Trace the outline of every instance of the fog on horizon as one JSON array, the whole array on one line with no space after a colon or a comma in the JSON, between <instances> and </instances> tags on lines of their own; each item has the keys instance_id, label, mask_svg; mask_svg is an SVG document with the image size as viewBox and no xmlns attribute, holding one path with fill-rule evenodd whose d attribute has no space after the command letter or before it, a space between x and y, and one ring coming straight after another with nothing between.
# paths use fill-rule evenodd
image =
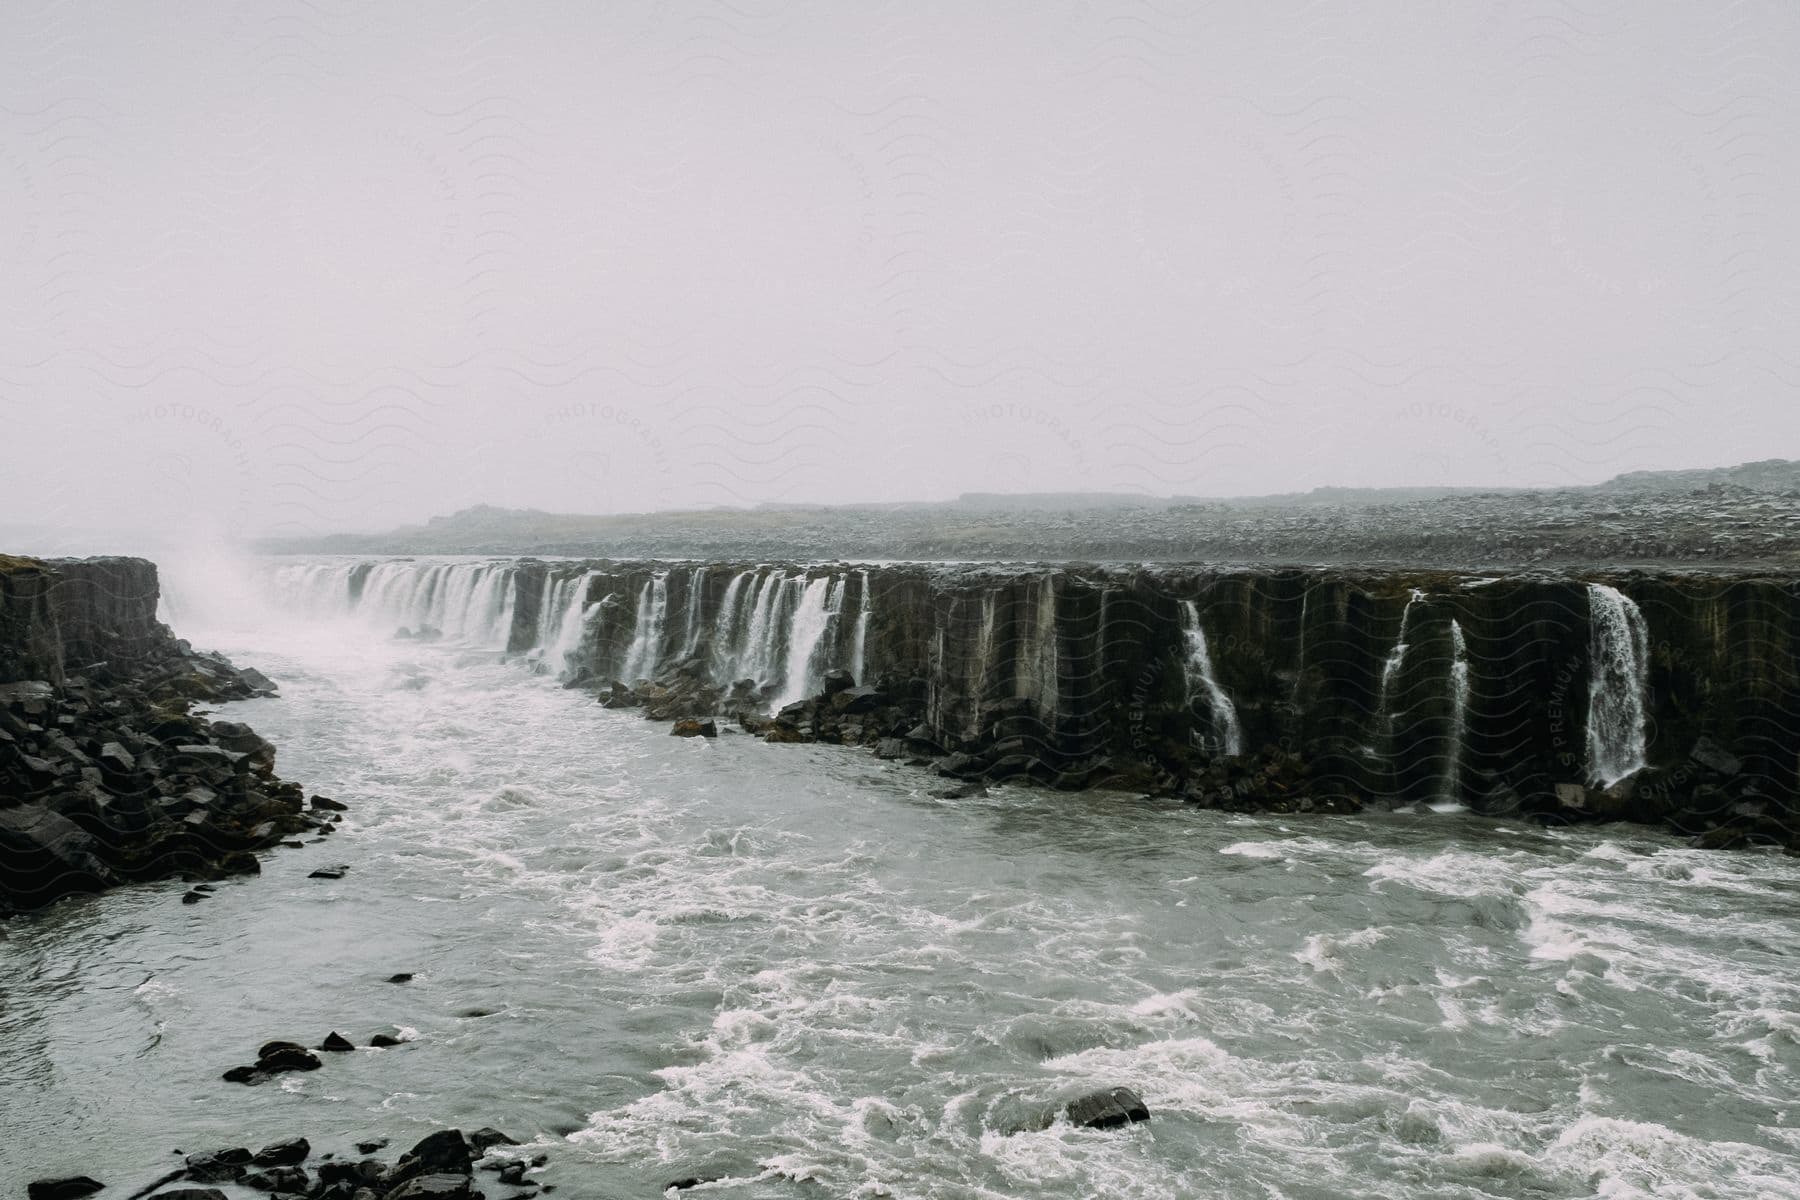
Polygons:
<instances>
[{"instance_id":1,"label":"fog on horizon","mask_svg":"<svg viewBox=\"0 0 1800 1200\"><path fill-rule=\"evenodd\" d=\"M250 535L380 529L482 503L586 513L765 503L937 500L968 491L1108 491L1225 496L1345 486L1582 484L1624 472L1800 456L1800 236L1792 229L1800 158L1800 9L1787 5L1402 5L1057 3L960 5L477 2L450 9L337 0L157 5L75 2L9 5L0 19L0 413L6 427L5 526Z\"/></svg>"}]
</instances>

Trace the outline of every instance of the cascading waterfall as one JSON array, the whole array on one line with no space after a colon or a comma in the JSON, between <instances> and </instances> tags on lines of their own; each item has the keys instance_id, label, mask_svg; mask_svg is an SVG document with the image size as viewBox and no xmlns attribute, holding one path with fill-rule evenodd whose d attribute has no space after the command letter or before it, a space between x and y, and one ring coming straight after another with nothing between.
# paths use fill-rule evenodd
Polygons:
<instances>
[{"instance_id":1,"label":"cascading waterfall","mask_svg":"<svg viewBox=\"0 0 1800 1200\"><path fill-rule=\"evenodd\" d=\"M735 657L735 675L756 680L760 685L774 682L770 677L777 663L778 636L781 626L781 609L792 582L783 570L771 570L764 579L756 597L753 613L745 629L739 653Z\"/></svg>"},{"instance_id":2,"label":"cascading waterfall","mask_svg":"<svg viewBox=\"0 0 1800 1200\"><path fill-rule=\"evenodd\" d=\"M646 582L640 593L633 634L621 676L627 683L653 676L658 665L667 612L667 574L663 573Z\"/></svg>"},{"instance_id":3,"label":"cascading waterfall","mask_svg":"<svg viewBox=\"0 0 1800 1200\"><path fill-rule=\"evenodd\" d=\"M1591 779L1600 786L1611 786L1647 765L1647 729L1649 653L1647 625L1639 607L1619 590L1603 584L1589 584L1587 590L1590 606L1590 686L1587 725L1588 768Z\"/></svg>"},{"instance_id":4,"label":"cascading waterfall","mask_svg":"<svg viewBox=\"0 0 1800 1200\"><path fill-rule=\"evenodd\" d=\"M282 566L271 576L281 602L296 606L309 616L351 618L383 630L434 628L448 640L486 649L506 649L516 604L517 570L508 563L422 563L407 561L376 564L362 577L360 589L353 587L359 573L357 564Z\"/></svg>"},{"instance_id":5,"label":"cascading waterfall","mask_svg":"<svg viewBox=\"0 0 1800 1200\"><path fill-rule=\"evenodd\" d=\"M1452 654L1450 677L1452 706L1446 769L1442 791L1442 801L1452 804L1460 803L1462 763L1467 734L1470 693L1470 667L1465 636L1459 623L1453 618L1450 623Z\"/></svg>"},{"instance_id":6,"label":"cascading waterfall","mask_svg":"<svg viewBox=\"0 0 1800 1200\"><path fill-rule=\"evenodd\" d=\"M821 672L816 670L820 646L825 640L835 615L830 603L833 581L829 576L820 576L806 582L793 612L786 639L787 653L782 688L773 705L776 709L815 694L819 689ZM836 594L841 604L841 587Z\"/></svg>"},{"instance_id":7,"label":"cascading waterfall","mask_svg":"<svg viewBox=\"0 0 1800 1200\"><path fill-rule=\"evenodd\" d=\"M1190 706L1199 695L1205 695L1213 727L1213 737L1223 755L1234 756L1242 754L1242 731L1234 703L1217 678L1196 603L1186 599L1182 604L1182 624L1187 653L1184 662L1187 702Z\"/></svg>"},{"instance_id":8,"label":"cascading waterfall","mask_svg":"<svg viewBox=\"0 0 1800 1200\"><path fill-rule=\"evenodd\" d=\"M698 648L702 630L702 615L707 567L701 566L695 568L690 579L684 633L679 653L680 659L686 659L695 653Z\"/></svg>"},{"instance_id":9,"label":"cascading waterfall","mask_svg":"<svg viewBox=\"0 0 1800 1200\"><path fill-rule=\"evenodd\" d=\"M746 584L755 578L754 570L736 573L729 582L716 617L713 637L711 671L714 681L727 684L740 677L733 672L736 664L736 648L743 616L740 610L741 598L746 592Z\"/></svg>"},{"instance_id":10,"label":"cascading waterfall","mask_svg":"<svg viewBox=\"0 0 1800 1200\"><path fill-rule=\"evenodd\" d=\"M604 600L588 603L586 598L592 582L601 573L589 570L559 593L561 608L554 640L545 646L541 661L549 672L560 676L568 670L570 656L578 650L594 618L604 605Z\"/></svg>"},{"instance_id":11,"label":"cascading waterfall","mask_svg":"<svg viewBox=\"0 0 1800 1200\"><path fill-rule=\"evenodd\" d=\"M868 570L860 570L859 574L860 586L858 602L858 613L854 630L849 669L854 679L861 685L865 682L864 678L867 632L872 609L872 597L870 589L870 578Z\"/></svg>"},{"instance_id":12,"label":"cascading waterfall","mask_svg":"<svg viewBox=\"0 0 1800 1200\"><path fill-rule=\"evenodd\" d=\"M1055 579L1054 575L1045 575L1038 584L1036 610L1033 617L1030 650L1020 661L1021 668L1015 676L1015 697L1031 699L1042 717L1050 718L1057 714L1059 699L1059 661Z\"/></svg>"},{"instance_id":13,"label":"cascading waterfall","mask_svg":"<svg viewBox=\"0 0 1800 1200\"><path fill-rule=\"evenodd\" d=\"M1384 663L1379 683L1377 711L1391 728L1395 716L1388 708L1394 684L1403 668L1406 654L1409 647L1408 640L1411 616L1414 606L1420 601L1425 599L1425 592L1415 588L1411 592L1403 611L1396 643Z\"/></svg>"}]
</instances>

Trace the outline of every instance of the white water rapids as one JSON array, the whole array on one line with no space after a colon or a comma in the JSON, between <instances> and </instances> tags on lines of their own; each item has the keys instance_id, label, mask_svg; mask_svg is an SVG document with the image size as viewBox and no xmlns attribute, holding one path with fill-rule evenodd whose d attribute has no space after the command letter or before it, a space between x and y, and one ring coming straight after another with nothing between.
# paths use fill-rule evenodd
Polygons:
<instances>
[{"instance_id":1,"label":"white water rapids","mask_svg":"<svg viewBox=\"0 0 1800 1200\"><path fill-rule=\"evenodd\" d=\"M283 696L227 708L277 743L281 772L352 805L343 831L321 843L266 855L263 876L224 883L212 901L184 907L179 883L128 888L8 926L1 942L0 1194L22 1194L24 1180L79 1169L125 1190L164 1171L170 1152L308 1136L322 1152L380 1135L403 1147L433 1127L496 1125L551 1156L543 1178L569 1197L651 1195L681 1176L722 1176L699 1197L1249 1197L1468 1200L1477 1197L1800 1198L1800 977L1793 969L1800 863L1777 856L1696 851L1653 833L1531 829L1460 817L1242 818L1112 794L1065 794L1009 785L972 800L936 801L930 773L843 748L681 738L472 645L398 643L355 617L320 622L273 617L233 628L178 630L275 676ZM405 1046L333 1056L322 1070L247 1089L217 1078L267 1039L367 1034L390 1023L418 1031ZM1155 1118L1125 1131L1017 1130L1019 1117L1074 1091L1120 1083L1140 1090ZM306 878L329 861L349 865L341 882Z\"/></svg>"}]
</instances>

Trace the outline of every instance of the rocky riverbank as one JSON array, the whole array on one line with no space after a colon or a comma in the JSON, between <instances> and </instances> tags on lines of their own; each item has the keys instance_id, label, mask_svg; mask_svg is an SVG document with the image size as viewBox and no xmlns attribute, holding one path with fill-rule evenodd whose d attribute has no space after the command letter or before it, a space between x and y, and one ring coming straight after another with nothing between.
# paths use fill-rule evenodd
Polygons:
<instances>
[{"instance_id":1,"label":"rocky riverbank","mask_svg":"<svg viewBox=\"0 0 1800 1200\"><path fill-rule=\"evenodd\" d=\"M177 877L199 882L259 870L256 853L304 834L329 834L342 806L318 796L309 803L300 787L274 774L275 749L244 724L207 718L195 706L274 694L273 685L257 671L237 669L221 656L195 650L157 621L158 578L153 563L127 558L46 561L0 557L0 915L38 908L65 895L97 891L124 883ZM184 897L191 904L206 899L211 889L201 884Z\"/></svg>"}]
</instances>

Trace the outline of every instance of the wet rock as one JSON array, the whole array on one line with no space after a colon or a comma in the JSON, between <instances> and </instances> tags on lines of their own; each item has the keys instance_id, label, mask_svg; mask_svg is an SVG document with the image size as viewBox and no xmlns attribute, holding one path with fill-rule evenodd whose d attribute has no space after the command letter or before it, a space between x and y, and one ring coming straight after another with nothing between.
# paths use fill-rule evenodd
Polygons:
<instances>
[{"instance_id":1,"label":"wet rock","mask_svg":"<svg viewBox=\"0 0 1800 1200\"><path fill-rule=\"evenodd\" d=\"M252 1066L237 1066L229 1069L222 1074L221 1078L225 1081L252 1085L262 1082L269 1077Z\"/></svg>"},{"instance_id":2,"label":"wet rock","mask_svg":"<svg viewBox=\"0 0 1800 1200\"><path fill-rule=\"evenodd\" d=\"M320 1045L318 1049L328 1052L349 1052L355 1049L354 1044L335 1031L331 1031Z\"/></svg>"},{"instance_id":3,"label":"wet rock","mask_svg":"<svg viewBox=\"0 0 1800 1200\"><path fill-rule=\"evenodd\" d=\"M469 1135L468 1140L475 1154L482 1154L495 1145L504 1145L513 1146L520 1145L517 1141L506 1134L492 1127L484 1127Z\"/></svg>"},{"instance_id":4,"label":"wet rock","mask_svg":"<svg viewBox=\"0 0 1800 1200\"><path fill-rule=\"evenodd\" d=\"M823 686L823 695L829 697L841 692L849 690L856 686L856 681L854 677L848 670L840 669L833 669L825 674L822 682Z\"/></svg>"},{"instance_id":5,"label":"wet rock","mask_svg":"<svg viewBox=\"0 0 1800 1200\"><path fill-rule=\"evenodd\" d=\"M432 1133L415 1144L383 1177L383 1185L390 1188L413 1179L438 1176L459 1176L466 1188L474 1156L470 1145L460 1130L451 1129ZM437 1194L428 1191L413 1194L428 1196Z\"/></svg>"},{"instance_id":6,"label":"wet rock","mask_svg":"<svg viewBox=\"0 0 1800 1200\"><path fill-rule=\"evenodd\" d=\"M309 799L309 807L316 811L343 812L348 811L348 806L335 800L323 796L315 795Z\"/></svg>"},{"instance_id":7,"label":"wet rock","mask_svg":"<svg viewBox=\"0 0 1800 1200\"><path fill-rule=\"evenodd\" d=\"M474 1195L471 1177L465 1174L438 1173L415 1177L386 1194L386 1200L469 1200Z\"/></svg>"},{"instance_id":8,"label":"wet rock","mask_svg":"<svg viewBox=\"0 0 1800 1200\"><path fill-rule=\"evenodd\" d=\"M885 760L901 759L908 756L909 750L906 742L901 739L889 737L881 739L877 744L874 753L877 758Z\"/></svg>"},{"instance_id":9,"label":"wet rock","mask_svg":"<svg viewBox=\"0 0 1800 1200\"><path fill-rule=\"evenodd\" d=\"M412 981L415 977L413 973L407 972L393 974L387 978L386 982L393 984L402 984Z\"/></svg>"},{"instance_id":10,"label":"wet rock","mask_svg":"<svg viewBox=\"0 0 1800 1200\"><path fill-rule=\"evenodd\" d=\"M188 1179L199 1183L231 1182L236 1181L246 1174L252 1157L249 1149L234 1148L187 1156L185 1160L185 1174Z\"/></svg>"},{"instance_id":11,"label":"wet rock","mask_svg":"<svg viewBox=\"0 0 1800 1200\"><path fill-rule=\"evenodd\" d=\"M517 1186L523 1183L526 1166L523 1162L512 1162L501 1166L497 1177L501 1183Z\"/></svg>"},{"instance_id":12,"label":"wet rock","mask_svg":"<svg viewBox=\"0 0 1800 1200\"><path fill-rule=\"evenodd\" d=\"M1743 767L1742 760L1722 747L1710 737L1703 736L1697 740L1690 754L1692 760L1715 774L1727 776L1734 776L1740 773Z\"/></svg>"},{"instance_id":13,"label":"wet rock","mask_svg":"<svg viewBox=\"0 0 1800 1200\"><path fill-rule=\"evenodd\" d=\"M101 1190L105 1185L89 1177L83 1176L71 1176L33 1181L27 1185L28 1200L74 1200Z\"/></svg>"},{"instance_id":14,"label":"wet rock","mask_svg":"<svg viewBox=\"0 0 1800 1200\"><path fill-rule=\"evenodd\" d=\"M265 1044L259 1051L255 1069L266 1075L290 1071L309 1071L318 1069L323 1065L314 1053L295 1043L279 1041Z\"/></svg>"},{"instance_id":15,"label":"wet rock","mask_svg":"<svg viewBox=\"0 0 1800 1200\"><path fill-rule=\"evenodd\" d=\"M369 1045L378 1048L385 1048L400 1045L411 1040L411 1035L395 1026L389 1026L370 1037Z\"/></svg>"},{"instance_id":16,"label":"wet rock","mask_svg":"<svg viewBox=\"0 0 1800 1200\"><path fill-rule=\"evenodd\" d=\"M357 1143L356 1148L358 1152L366 1156L371 1155L389 1144L389 1139L383 1137Z\"/></svg>"},{"instance_id":17,"label":"wet rock","mask_svg":"<svg viewBox=\"0 0 1800 1200\"><path fill-rule=\"evenodd\" d=\"M675 722L671 729L671 735L682 737L698 737L715 738L718 734L716 723L712 720L683 719Z\"/></svg>"},{"instance_id":18,"label":"wet rock","mask_svg":"<svg viewBox=\"0 0 1800 1200\"><path fill-rule=\"evenodd\" d=\"M319 868L309 873L308 878L331 880L338 880L344 878L349 869L348 865L333 865Z\"/></svg>"},{"instance_id":19,"label":"wet rock","mask_svg":"<svg viewBox=\"0 0 1800 1200\"><path fill-rule=\"evenodd\" d=\"M198 890L191 890L182 895L182 903L190 905L195 904L209 897L210 893L202 892Z\"/></svg>"},{"instance_id":20,"label":"wet rock","mask_svg":"<svg viewBox=\"0 0 1800 1200\"><path fill-rule=\"evenodd\" d=\"M21 908L35 908L66 895L102 890L119 882L119 878L98 856L95 840L65 816L36 805L0 810L0 896L0 900Z\"/></svg>"},{"instance_id":21,"label":"wet rock","mask_svg":"<svg viewBox=\"0 0 1800 1200\"><path fill-rule=\"evenodd\" d=\"M1079 1127L1104 1129L1150 1120L1150 1112L1142 1099L1133 1090L1123 1087L1114 1087L1082 1096L1070 1101L1065 1107L1071 1123Z\"/></svg>"},{"instance_id":22,"label":"wet rock","mask_svg":"<svg viewBox=\"0 0 1800 1200\"><path fill-rule=\"evenodd\" d=\"M987 795L987 788L978 782L973 782L935 790L930 793L934 798L950 800L956 800L972 798Z\"/></svg>"},{"instance_id":23,"label":"wet rock","mask_svg":"<svg viewBox=\"0 0 1800 1200\"><path fill-rule=\"evenodd\" d=\"M311 1154L311 1145L305 1137L295 1137L263 1146L252 1158L252 1164L260 1167L289 1166L303 1161Z\"/></svg>"},{"instance_id":24,"label":"wet rock","mask_svg":"<svg viewBox=\"0 0 1800 1200\"><path fill-rule=\"evenodd\" d=\"M204 1188L182 1187L155 1193L151 1200L229 1200L225 1193L215 1188Z\"/></svg>"},{"instance_id":25,"label":"wet rock","mask_svg":"<svg viewBox=\"0 0 1800 1200\"><path fill-rule=\"evenodd\" d=\"M271 1166L262 1171L252 1171L238 1181L242 1186L255 1190L279 1194L298 1194L306 1192L310 1185L310 1179L305 1170L295 1165Z\"/></svg>"}]
</instances>

